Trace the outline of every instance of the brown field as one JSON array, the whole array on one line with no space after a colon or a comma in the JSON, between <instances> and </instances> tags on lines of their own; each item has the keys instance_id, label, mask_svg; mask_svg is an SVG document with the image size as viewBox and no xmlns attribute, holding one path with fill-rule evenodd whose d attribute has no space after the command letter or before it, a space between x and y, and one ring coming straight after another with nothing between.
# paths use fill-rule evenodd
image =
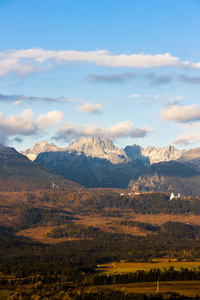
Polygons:
<instances>
[{"instance_id":1,"label":"brown field","mask_svg":"<svg viewBox=\"0 0 200 300\"><path fill-rule=\"evenodd\" d=\"M129 213L125 219L125 216L119 218L107 217L102 217L98 215L94 215L86 216L74 215L75 219L73 223L79 224L87 226L92 226L97 228L104 232L124 234L130 234L134 236L144 236L147 234L157 234L145 230L138 227L133 227L123 226L115 222L126 219L136 221L144 223L150 223L154 225L161 225L166 222L170 221L177 222L181 222L187 224L196 225L200 225L200 216L195 216L190 214L186 215L179 216L165 215L161 214L157 215L149 215L131 214ZM25 229L27 230L22 230L15 235L29 238L46 243L58 243L64 241L73 240L75 239L64 238L58 239L48 238L44 236L55 227L49 226L40 226L40 227ZM17 220L18 216L15 212L5 213L6 209L4 209L4 213L0 214L1 224L7 225Z\"/></svg>"},{"instance_id":2,"label":"brown field","mask_svg":"<svg viewBox=\"0 0 200 300\"><path fill-rule=\"evenodd\" d=\"M159 269L165 268L169 268L173 266L175 270L180 270L181 267L191 269L200 267L200 260L195 262L187 262L185 261L181 262L177 262L175 259L170 262L169 263L169 259L156 259L149 263L139 263L119 262L113 262L111 263L98 265L98 268L96 269L98 272L114 274L114 273L118 273L135 272L138 270L145 270L147 271L154 268Z\"/></svg>"},{"instance_id":3,"label":"brown field","mask_svg":"<svg viewBox=\"0 0 200 300\"><path fill-rule=\"evenodd\" d=\"M174 215L164 214L148 215L134 214L133 216L135 221L137 221L146 223L150 223L156 225L161 225L169 221L176 222L181 222L186 224L195 225L200 225L200 216L190 214L182 215Z\"/></svg>"},{"instance_id":4,"label":"brown field","mask_svg":"<svg viewBox=\"0 0 200 300\"><path fill-rule=\"evenodd\" d=\"M157 290L157 283L155 282L147 282L143 283L132 283L128 284L108 285L89 288L91 287L85 289L89 292L93 291L94 292L106 290L111 290L122 291L130 293L156 294ZM200 281L171 281L167 282L160 282L159 285L159 292L162 293L170 292L174 292L190 297L195 297L196 295L200 295Z\"/></svg>"},{"instance_id":5,"label":"brown field","mask_svg":"<svg viewBox=\"0 0 200 300\"><path fill-rule=\"evenodd\" d=\"M31 228L19 231L20 232L16 233L16 236L21 237L25 237L34 240L39 241L43 243L55 244L61 242L84 239L82 238L59 238L57 239L46 237L46 234L50 232L53 229L57 227L49 226L47 227L39 227ZM89 239L88 237L87 239Z\"/></svg>"},{"instance_id":6,"label":"brown field","mask_svg":"<svg viewBox=\"0 0 200 300\"><path fill-rule=\"evenodd\" d=\"M149 215L135 214L133 211L132 213L123 211L123 215L124 216L115 218L113 217L102 217L98 215L82 216L76 216L76 217L80 218L79 223L84 224L88 224L88 226L95 226L93 227L99 226L113 224L117 221L126 219L136 221L143 223L149 223L153 225L161 225L169 221L176 222L181 222L186 224L195 225L200 225L200 216L190 214L182 215L175 215L163 214Z\"/></svg>"}]
</instances>

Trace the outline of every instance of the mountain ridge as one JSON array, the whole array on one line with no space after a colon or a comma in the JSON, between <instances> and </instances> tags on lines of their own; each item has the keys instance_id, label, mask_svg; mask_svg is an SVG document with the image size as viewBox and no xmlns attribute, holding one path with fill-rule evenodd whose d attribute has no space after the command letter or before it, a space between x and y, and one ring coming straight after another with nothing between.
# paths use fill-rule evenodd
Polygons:
<instances>
[{"instance_id":1,"label":"mountain ridge","mask_svg":"<svg viewBox=\"0 0 200 300\"><path fill-rule=\"evenodd\" d=\"M39 153L45 152L56 151L56 152L63 151L66 149L64 148L60 148L58 147L54 144L53 143L49 144L49 143L45 141L41 141L37 143L34 146L23 151L18 152L26 156L31 160L34 161Z\"/></svg>"},{"instance_id":2,"label":"mountain ridge","mask_svg":"<svg viewBox=\"0 0 200 300\"><path fill-rule=\"evenodd\" d=\"M114 164L125 163L134 160L140 160L144 165L149 166L154 163L157 163L161 161L167 161L179 159L186 151L184 150L179 150L174 147L170 145L162 148L157 148L153 146L149 146L145 149L137 144L127 145L124 149L116 147L110 139L106 138L97 138L89 137L77 139L71 143L68 147L62 148L58 147L52 143L50 144L44 141L38 142L32 147L19 153L27 156L30 160L35 160L38 154L45 152L61 152L69 150L71 151L75 151L78 153L83 153L87 157L106 159Z\"/></svg>"},{"instance_id":3,"label":"mountain ridge","mask_svg":"<svg viewBox=\"0 0 200 300\"><path fill-rule=\"evenodd\" d=\"M74 187L79 185L59 175L54 174L50 172L50 170L41 165L34 161L29 160L26 156L22 155L13 148L1 145L0 146L0 191L15 191L24 190L47 189L52 188L52 181L60 187L68 187L66 186Z\"/></svg>"},{"instance_id":4,"label":"mountain ridge","mask_svg":"<svg viewBox=\"0 0 200 300\"><path fill-rule=\"evenodd\" d=\"M120 149L114 145L112 141L107 138L87 138L79 138L73 142L66 148L60 148L52 144L45 142L39 142L34 147L29 149L29 153L36 154L40 152L37 156L35 162L39 163L53 172L87 187L109 187L145 191L165 191L182 192L187 195L191 195L200 193L200 188L198 183L200 179L200 148L187 151L177 149L173 146L168 146L161 148L150 146L145 149L138 145L126 146L125 149Z\"/></svg>"}]
</instances>

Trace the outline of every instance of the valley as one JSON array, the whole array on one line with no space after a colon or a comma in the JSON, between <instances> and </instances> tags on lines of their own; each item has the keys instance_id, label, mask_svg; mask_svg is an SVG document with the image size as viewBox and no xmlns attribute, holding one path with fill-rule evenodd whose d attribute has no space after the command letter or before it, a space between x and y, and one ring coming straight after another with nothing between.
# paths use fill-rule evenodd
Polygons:
<instances>
[{"instance_id":1,"label":"valley","mask_svg":"<svg viewBox=\"0 0 200 300\"><path fill-rule=\"evenodd\" d=\"M171 299L172 293L176 299L186 299L195 295L189 291L187 283L189 279L197 294L199 292L194 283L200 279L200 203L198 177L198 169L176 160L171 159L148 165L141 159L131 160L123 149L118 149L107 139L95 140L94 147L91 146L91 138L73 143L70 149L58 150L55 145L44 143L37 145L37 155L30 151L26 154L36 155L36 159L32 161L12 148L1 146L0 151L1 172L0 181L0 268L1 275L0 284L0 296L11 300L40 298L45 299L106 299L130 297L126 299L151 299L155 296L159 299ZM154 289L159 276L162 292L158 295ZM180 197L170 200L171 192L180 193ZM59 165L64 174L58 174L55 168ZM171 151L177 155L175 149L167 147L167 151ZM185 289L184 296L181 296L180 286ZM147 281L149 289L144 288ZM144 289L137 288L136 283ZM151 185L147 184L148 179Z\"/></svg>"},{"instance_id":2,"label":"valley","mask_svg":"<svg viewBox=\"0 0 200 300\"><path fill-rule=\"evenodd\" d=\"M142 193L130 196L124 191L124 196L120 195L121 191L116 189L86 189L81 187L77 189L71 188L61 190L57 189L12 192L0 192L0 237L1 241L0 256L0 267L5 283L1 288L7 291L12 295L10 299L17 299L21 294L26 300L33 295L48 296L49 289L54 290L55 299L62 299L63 295L77 299L78 293L86 293L85 297L99 299L109 293L110 297L119 291L121 292L115 296L120 298L125 291L132 297L132 293L136 293L135 300L142 293L133 286L138 279L127 276L142 271L140 281L154 281L155 277L149 278L151 272L167 272L161 281L169 280L169 272L174 272L172 277L181 280L186 269L196 281L200 276L199 270L200 246L200 200L193 197L187 197L169 201L170 194L162 193ZM104 271L109 272L110 279L102 285ZM117 283L113 287L115 272L123 277L117 278ZM60 286L59 298L54 285ZM26 291L20 286L20 282L26 283ZM38 282L38 287L33 290L33 282ZM144 290L148 298L153 290L148 291ZM122 292L120 287L122 281L125 288ZM34 278L35 274L39 274L38 281ZM6 279L9 274L14 279ZM166 286L163 292L170 291ZM179 282L181 286L187 283ZM109 267L114 265L113 270ZM176 292L180 291L177 286ZM39 286L43 286L42 291Z\"/></svg>"}]
</instances>

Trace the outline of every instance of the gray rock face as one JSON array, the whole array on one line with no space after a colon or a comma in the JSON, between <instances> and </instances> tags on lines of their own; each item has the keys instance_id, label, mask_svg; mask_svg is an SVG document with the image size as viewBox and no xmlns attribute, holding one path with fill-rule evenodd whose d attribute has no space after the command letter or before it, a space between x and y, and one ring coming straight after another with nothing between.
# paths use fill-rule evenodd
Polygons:
<instances>
[{"instance_id":1,"label":"gray rock face","mask_svg":"<svg viewBox=\"0 0 200 300\"><path fill-rule=\"evenodd\" d=\"M31 160L35 160L38 154L46 152L55 152L72 151L76 151L80 156L82 152L86 157L91 158L103 159L115 164L127 163L127 162L139 160L146 166L163 161L177 160L183 155L185 151L181 151L172 146L168 146L163 148L157 148L150 146L145 149L140 146L135 144L131 146L127 146L124 150L119 148L115 146L111 140L107 138L98 138L89 137L77 139L73 142L66 148L60 148L52 143L50 144L45 141L37 142L33 147L21 152L20 153L26 156Z\"/></svg>"},{"instance_id":2,"label":"gray rock face","mask_svg":"<svg viewBox=\"0 0 200 300\"><path fill-rule=\"evenodd\" d=\"M66 150L58 147L54 144L52 143L50 144L45 141L41 141L41 142L36 143L33 147L28 149L24 151L21 151L20 153L26 156L31 160L34 161L38 155L39 154L45 152L49 152L54 151L56 152Z\"/></svg>"},{"instance_id":3,"label":"gray rock face","mask_svg":"<svg viewBox=\"0 0 200 300\"><path fill-rule=\"evenodd\" d=\"M183 151L177 149L173 146L169 146L162 148L148 147L142 151L142 154L149 157L150 161L151 164L156 163L163 161L177 160L180 156L181 157L184 152L184 150L181 150Z\"/></svg>"},{"instance_id":4,"label":"gray rock face","mask_svg":"<svg viewBox=\"0 0 200 300\"><path fill-rule=\"evenodd\" d=\"M138 160L133 161L128 158L124 150L116 147L114 145L108 138L83 138L77 140L70 145L69 145L67 149L59 149L59 151L54 151L42 152L37 156L36 161L51 170L52 172L63 175L63 176L88 187L112 187L127 188L128 185L131 178L136 179L139 174L145 169L144 165Z\"/></svg>"},{"instance_id":5,"label":"gray rock face","mask_svg":"<svg viewBox=\"0 0 200 300\"><path fill-rule=\"evenodd\" d=\"M125 163L129 161L130 161L127 156L124 150L119 148L115 146L111 140L107 138L95 138L89 137L87 138L83 138L75 140L73 143L68 146L67 150L71 150L84 153L86 157L105 159L113 164Z\"/></svg>"},{"instance_id":6,"label":"gray rock face","mask_svg":"<svg viewBox=\"0 0 200 300\"><path fill-rule=\"evenodd\" d=\"M145 149L137 145L132 145L134 146L128 146L124 149L128 157L133 160L138 159L142 161L146 166L149 166L154 163L158 163L162 161L165 161L176 160L181 157L184 152L177 149L173 146L169 146L162 148L157 148L150 146Z\"/></svg>"},{"instance_id":7,"label":"gray rock face","mask_svg":"<svg viewBox=\"0 0 200 300\"><path fill-rule=\"evenodd\" d=\"M196 149L191 149L187 151L184 152L182 156L178 159L178 161L194 169L195 170L200 172L200 148L194 148Z\"/></svg>"},{"instance_id":8,"label":"gray rock face","mask_svg":"<svg viewBox=\"0 0 200 300\"><path fill-rule=\"evenodd\" d=\"M95 138L90 137L86 138L81 138L75 141L66 148L59 148L54 145L43 142L37 143L34 147L21 153L33 159L37 156L35 161L46 167L54 173L62 175L67 178L79 183L87 187L101 187L128 188L133 190L150 191L170 191L171 187L173 189L179 184L188 188L188 191L191 190L190 186L195 185L198 191L198 184L193 182L193 178L199 178L200 162L200 148L186 152L179 150L172 146L168 146L163 148L148 147L145 149L137 145L128 146L123 150L115 146L112 141L107 138ZM181 189L186 193L184 188Z\"/></svg>"},{"instance_id":9,"label":"gray rock face","mask_svg":"<svg viewBox=\"0 0 200 300\"><path fill-rule=\"evenodd\" d=\"M199 180L200 182L200 173L192 168L181 163L177 161L169 161L167 162L162 162L155 164L151 165L143 174L139 176L137 180L132 179L129 184L128 189L138 191L142 191L147 192L152 191L173 192L177 194L179 193L185 196L195 196L199 195L200 191Z\"/></svg>"},{"instance_id":10,"label":"gray rock face","mask_svg":"<svg viewBox=\"0 0 200 300\"><path fill-rule=\"evenodd\" d=\"M144 149L140 146L135 144L131 146L127 146L124 150L126 153L129 159L131 159L133 161L138 160L142 162L145 166L149 167L150 165L150 161L149 157L144 155L143 153Z\"/></svg>"}]
</instances>

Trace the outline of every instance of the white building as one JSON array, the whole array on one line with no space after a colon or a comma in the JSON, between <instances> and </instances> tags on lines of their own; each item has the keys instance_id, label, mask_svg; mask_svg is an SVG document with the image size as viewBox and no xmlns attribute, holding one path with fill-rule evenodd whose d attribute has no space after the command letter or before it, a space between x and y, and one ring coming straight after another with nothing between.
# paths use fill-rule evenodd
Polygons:
<instances>
[{"instance_id":1,"label":"white building","mask_svg":"<svg viewBox=\"0 0 200 300\"><path fill-rule=\"evenodd\" d=\"M174 193L171 193L170 200L176 199L180 198L180 193L177 194L179 195L174 195Z\"/></svg>"}]
</instances>

